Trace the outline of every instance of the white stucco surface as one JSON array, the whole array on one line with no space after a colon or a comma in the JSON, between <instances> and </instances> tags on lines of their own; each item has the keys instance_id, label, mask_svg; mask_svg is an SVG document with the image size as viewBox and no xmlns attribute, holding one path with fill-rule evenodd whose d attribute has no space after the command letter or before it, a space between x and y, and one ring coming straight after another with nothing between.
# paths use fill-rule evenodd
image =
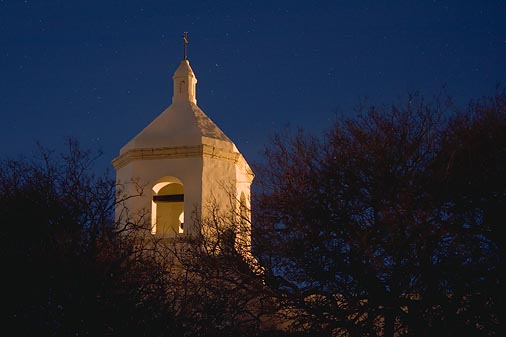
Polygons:
<instances>
[{"instance_id":1,"label":"white stucco surface","mask_svg":"<svg viewBox=\"0 0 506 337\"><path fill-rule=\"evenodd\" d=\"M133 149L146 148L180 147L185 146L196 146L204 144L216 147L227 151L238 152L234 144L204 112L194 103L186 101L173 103L135 137L130 141L119 151L121 155Z\"/></svg>"},{"instance_id":2,"label":"white stucco surface","mask_svg":"<svg viewBox=\"0 0 506 337\"><path fill-rule=\"evenodd\" d=\"M173 75L174 91L172 104L121 149L118 157L113 160L118 184L124 186L125 195L136 195L139 191L139 186L143 186L141 196L129 199L116 212L118 221L126 214L132 216L143 213L145 221L151 221L151 210L153 206L153 195L157 193L151 188L162 181L179 181L184 187L184 235L192 235L199 230L191 221L192 216L206 216L206 203L215 200L224 208L230 207L230 203L234 198L238 201L242 192L245 196L248 209L250 201L250 187L254 176L246 161L234 144L206 114L197 106L196 93L197 80L187 60L183 60Z\"/></svg>"}]
</instances>

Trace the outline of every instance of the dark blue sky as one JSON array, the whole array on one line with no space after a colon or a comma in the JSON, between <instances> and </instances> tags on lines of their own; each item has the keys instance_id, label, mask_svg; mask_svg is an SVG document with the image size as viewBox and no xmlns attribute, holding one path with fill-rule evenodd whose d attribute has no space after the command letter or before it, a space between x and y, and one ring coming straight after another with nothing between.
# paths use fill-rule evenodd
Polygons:
<instances>
[{"instance_id":1,"label":"dark blue sky","mask_svg":"<svg viewBox=\"0 0 506 337\"><path fill-rule=\"evenodd\" d=\"M0 0L0 156L31 155L36 141L59 151L66 136L77 137L85 147L104 150L101 166L108 166L123 145L134 136L170 104L172 95L172 75L182 59L182 31L189 34L189 59L198 79L197 92L198 104L236 144L250 162L259 160L260 154L270 135L288 125L318 132L330 126L337 115L350 115L358 102L367 96L373 103L392 103L400 96L416 90L430 97L446 85L448 93L460 104L479 96L493 93L497 83L506 83L506 1L235 1L102 1Z\"/></svg>"}]
</instances>

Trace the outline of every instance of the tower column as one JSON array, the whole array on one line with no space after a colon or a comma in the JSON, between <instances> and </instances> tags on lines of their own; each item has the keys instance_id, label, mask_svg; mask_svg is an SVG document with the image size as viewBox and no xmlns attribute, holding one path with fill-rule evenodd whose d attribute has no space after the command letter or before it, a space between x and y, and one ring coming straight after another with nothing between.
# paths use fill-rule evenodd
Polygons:
<instances>
[{"instance_id":1,"label":"tower column","mask_svg":"<svg viewBox=\"0 0 506 337\"><path fill-rule=\"evenodd\" d=\"M197 79L194 74L187 59L184 59L176 71L173 77L174 84L173 95L173 103L182 102L191 102L196 104L196 87Z\"/></svg>"}]
</instances>

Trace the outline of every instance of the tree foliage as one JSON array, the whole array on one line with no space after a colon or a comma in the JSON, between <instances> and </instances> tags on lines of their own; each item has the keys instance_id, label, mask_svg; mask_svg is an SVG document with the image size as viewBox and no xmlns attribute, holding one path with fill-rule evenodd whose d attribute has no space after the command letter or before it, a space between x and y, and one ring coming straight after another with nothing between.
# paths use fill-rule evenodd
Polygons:
<instances>
[{"instance_id":1,"label":"tree foliage","mask_svg":"<svg viewBox=\"0 0 506 337\"><path fill-rule=\"evenodd\" d=\"M5 336L58 336L81 335L112 336L418 336L436 335L453 336L501 335L503 316L504 237L500 233L503 222L502 210L506 208L506 93L471 103L466 111L450 114L447 104L428 103L418 96L410 97L405 104L365 108L356 118L338 122L320 138L301 131L277 135L266 151L266 163L254 169L261 192L254 201L254 224L246 223L245 210L225 210L214 203L208 219L194 219L202 230L199 236L167 240L151 235L149 225L142 216L115 223L114 209L128 198L108 175L93 175L93 153L83 150L75 140L68 140L68 151L60 156L40 147L37 158L0 161L0 259L4 267L3 327ZM260 263L250 254L250 229L253 224L254 253Z\"/></svg>"},{"instance_id":2,"label":"tree foliage","mask_svg":"<svg viewBox=\"0 0 506 337\"><path fill-rule=\"evenodd\" d=\"M501 293L502 280L500 266L503 262L504 240L499 231L504 221L501 212L506 205L506 93L471 103L467 111L451 115L449 105L438 102L429 103L419 96L410 96L404 105L374 106L360 110L356 118L338 122L320 138L299 131L276 135L266 150L266 163L255 168L261 191L256 201L257 251L266 269L266 280L290 309L284 311L294 328L324 335L375 336L412 335L472 336L498 334L503 320L499 311L503 303Z\"/></svg>"},{"instance_id":3,"label":"tree foliage","mask_svg":"<svg viewBox=\"0 0 506 337\"><path fill-rule=\"evenodd\" d=\"M4 268L2 275L3 336L71 336L80 335L103 336L257 336L263 332L259 329L263 302L261 295L264 285L228 240L227 227L233 217L217 216L212 219L201 219L201 224L215 230L217 237L211 244L204 235L189 239L161 240L149 234L149 228L142 218L131 219L121 224L114 223L114 207L122 203L120 187L108 175L98 176L93 174L93 153L83 150L75 140L69 140L67 154L56 155L41 147L38 158L10 160L0 162L0 259Z\"/></svg>"}]
</instances>

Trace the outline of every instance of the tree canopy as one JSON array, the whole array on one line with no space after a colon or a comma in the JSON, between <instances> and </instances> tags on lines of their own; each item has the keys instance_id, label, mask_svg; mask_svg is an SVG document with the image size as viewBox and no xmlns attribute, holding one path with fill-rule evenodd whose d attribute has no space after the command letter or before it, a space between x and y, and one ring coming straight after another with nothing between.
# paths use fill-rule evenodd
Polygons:
<instances>
[{"instance_id":1,"label":"tree canopy","mask_svg":"<svg viewBox=\"0 0 506 337\"><path fill-rule=\"evenodd\" d=\"M253 196L253 258L236 244L242 227L251 228L240 215L215 205L210 219L195 219L206 232L191 238L162 240L150 234L149 222L141 217L115 224L114 209L126 197L108 174L98 175L93 172L94 153L82 149L75 140L68 140L68 151L58 156L41 147L37 158L6 159L0 160L0 259L4 267L3 280L4 335L191 336L479 336L501 335L504 320L503 307L504 244L502 211L506 208L506 92L472 102L465 111L454 111L452 105L411 95L403 104L363 107L354 118L339 120L319 137L300 130L277 134L266 148L264 163L255 167L257 191ZM139 230L148 233L139 241Z\"/></svg>"},{"instance_id":2,"label":"tree canopy","mask_svg":"<svg viewBox=\"0 0 506 337\"><path fill-rule=\"evenodd\" d=\"M321 138L299 130L276 135L265 151L266 162L255 168L261 192L256 198L254 222L258 232L256 247L262 263L267 267L266 280L292 310L287 313L294 327L325 335L375 336L414 335L468 336L497 334L502 324L501 265L504 261L504 240L500 233L506 201L506 94L500 94L471 103L466 111L454 113L448 104L439 101L429 102L416 95L409 97L405 103L391 106L372 106L361 109L356 118L336 122Z\"/></svg>"},{"instance_id":3,"label":"tree canopy","mask_svg":"<svg viewBox=\"0 0 506 337\"><path fill-rule=\"evenodd\" d=\"M200 219L201 224L214 229L217 234L211 245L201 236L164 241L152 235L142 235L142 231L151 232L143 218L114 223L114 207L123 202L121 188L108 175L98 176L93 172L94 154L81 148L75 140L68 140L68 152L58 155L40 147L37 158L25 158L0 161L0 260L5 269L2 275L3 294L3 336L69 336L80 335L105 336L260 336L262 332L259 328L263 312L264 286L239 253L229 243L227 227L233 217L224 211L214 219Z\"/></svg>"}]
</instances>

